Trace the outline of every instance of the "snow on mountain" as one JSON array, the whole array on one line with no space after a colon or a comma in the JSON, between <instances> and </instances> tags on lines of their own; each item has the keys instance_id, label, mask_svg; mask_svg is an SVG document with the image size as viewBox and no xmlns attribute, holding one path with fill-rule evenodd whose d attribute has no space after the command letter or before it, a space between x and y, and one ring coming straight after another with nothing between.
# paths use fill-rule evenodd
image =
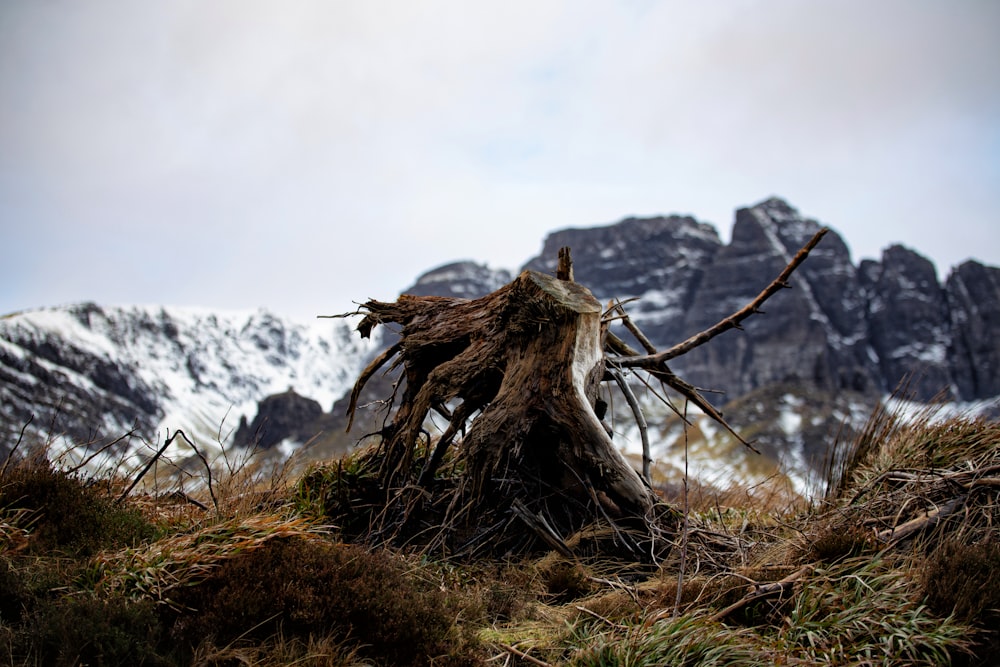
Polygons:
<instances>
[{"instance_id":1,"label":"snow on mountain","mask_svg":"<svg viewBox=\"0 0 1000 667\"><path fill-rule=\"evenodd\" d=\"M17 313L0 319L0 412L8 446L16 440L16 432L31 420L28 431L41 441L96 442L112 439L134 429L145 440L161 441L168 431L180 429L199 444L213 450L226 443L242 417L253 418L260 398L292 388L321 402L327 409L349 389L373 343L360 338L346 319L320 319L310 322L292 322L262 310L251 312L221 312L190 308L146 307L101 307L91 303Z\"/></svg>"},{"instance_id":2,"label":"snow on mountain","mask_svg":"<svg viewBox=\"0 0 1000 667\"><path fill-rule=\"evenodd\" d=\"M496 290L511 281L512 277L509 271L501 269L496 270L470 261L460 261L447 264L431 270L420 276L414 285L403 291L403 293L419 296L431 295L436 296L447 296L463 298L474 298Z\"/></svg>"}]
</instances>

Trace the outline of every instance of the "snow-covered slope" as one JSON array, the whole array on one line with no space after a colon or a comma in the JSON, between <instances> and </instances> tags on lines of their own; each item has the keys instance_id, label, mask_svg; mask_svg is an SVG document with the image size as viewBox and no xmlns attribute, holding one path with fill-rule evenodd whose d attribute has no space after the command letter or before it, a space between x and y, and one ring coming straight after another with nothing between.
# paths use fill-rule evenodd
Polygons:
<instances>
[{"instance_id":1,"label":"snow-covered slope","mask_svg":"<svg viewBox=\"0 0 1000 667\"><path fill-rule=\"evenodd\" d=\"M260 398L290 389L318 400L327 410L350 387L372 343L359 338L346 319L323 319L295 323L266 312L217 312L188 308L144 307L100 307L91 303L17 313L0 319L0 420L5 428L4 441L8 447L15 441L20 428L31 421L26 432L41 440L62 438L77 442L102 442L134 429L143 439L160 441L168 431L180 430L210 448L226 442L242 417L254 418Z\"/></svg>"}]
</instances>

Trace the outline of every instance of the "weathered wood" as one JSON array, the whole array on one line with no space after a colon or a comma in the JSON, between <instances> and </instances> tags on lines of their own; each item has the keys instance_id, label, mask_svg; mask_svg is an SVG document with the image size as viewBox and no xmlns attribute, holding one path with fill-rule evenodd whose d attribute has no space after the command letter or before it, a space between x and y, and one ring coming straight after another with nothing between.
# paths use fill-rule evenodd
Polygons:
<instances>
[{"instance_id":1,"label":"weathered wood","mask_svg":"<svg viewBox=\"0 0 1000 667\"><path fill-rule=\"evenodd\" d=\"M584 506L598 496L604 506L590 510L596 515L644 516L657 500L651 489L615 447L595 412L600 384L604 377L604 333L601 305L586 288L572 281L525 270L511 283L477 300L406 296L393 303L370 301L362 306L367 314L358 327L364 336L379 324L401 324L401 340L369 365L357 380L351 396L356 397L372 374L395 354L405 376L405 390L392 422L382 434L385 457L381 473L387 488L401 488L412 483L429 487L448 447L457 447L466 467L465 501L519 496L529 486L534 493L563 495ZM442 404L452 404L452 417L445 432L423 464L417 480L412 479L416 453L422 449L422 429L429 412ZM589 480L599 493L591 494L582 480Z\"/></svg>"},{"instance_id":2,"label":"weathered wood","mask_svg":"<svg viewBox=\"0 0 1000 667\"><path fill-rule=\"evenodd\" d=\"M962 509L966 500L966 495L960 495L932 509L923 512L918 516L900 525L880 531L876 534L876 539L881 542L890 543L897 543L926 528L934 527L942 520Z\"/></svg>"},{"instance_id":3,"label":"weathered wood","mask_svg":"<svg viewBox=\"0 0 1000 667\"><path fill-rule=\"evenodd\" d=\"M777 582L755 583L752 591L742 598L724 609L711 616L710 619L717 622L723 620L735 612L753 602L765 598L783 594L791 590L795 584L808 575L815 569L815 564L808 564Z\"/></svg>"},{"instance_id":4,"label":"weathered wood","mask_svg":"<svg viewBox=\"0 0 1000 667\"><path fill-rule=\"evenodd\" d=\"M559 249L558 257L557 270L556 275L557 279L571 282L574 281L573 266L571 256L571 252L569 247L563 247Z\"/></svg>"}]
</instances>

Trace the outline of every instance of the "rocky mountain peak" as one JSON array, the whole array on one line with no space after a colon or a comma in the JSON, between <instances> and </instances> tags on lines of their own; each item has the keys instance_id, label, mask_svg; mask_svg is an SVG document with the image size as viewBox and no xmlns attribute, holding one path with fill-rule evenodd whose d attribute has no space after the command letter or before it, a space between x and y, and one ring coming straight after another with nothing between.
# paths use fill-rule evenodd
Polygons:
<instances>
[{"instance_id":1,"label":"rocky mountain peak","mask_svg":"<svg viewBox=\"0 0 1000 667\"><path fill-rule=\"evenodd\" d=\"M492 269L485 265L469 261L460 261L441 266L422 274L414 285L402 291L402 293L417 296L446 296L464 298L474 298L491 292L508 283L513 278L508 270L500 269Z\"/></svg>"},{"instance_id":2,"label":"rocky mountain peak","mask_svg":"<svg viewBox=\"0 0 1000 667\"><path fill-rule=\"evenodd\" d=\"M631 315L659 342L676 340L684 312L689 306L708 266L723 246L717 232L712 226L688 216L659 216L648 218L627 218L613 225L562 230L549 234L545 240L541 254L526 263L525 268L551 273L555 272L559 248L569 246L572 250L576 281L589 287L599 300L639 298L630 308Z\"/></svg>"},{"instance_id":3,"label":"rocky mountain peak","mask_svg":"<svg viewBox=\"0 0 1000 667\"><path fill-rule=\"evenodd\" d=\"M828 391L850 390L875 396L892 391L905 380L914 398L928 400L945 388L955 397L968 400L1000 395L1000 352L985 331L1000 331L1000 325L983 317L1000 318L995 270L970 261L954 271L946 288L939 284L933 262L900 244L888 247L879 261L866 260L856 267L845 239L832 229L792 277L792 289L781 291L766 304L767 315L748 319L744 332L732 332L675 362L695 384L725 392L716 396L722 402L775 382L798 383ZM752 300L822 226L779 197L737 210L729 243L723 245L714 227L688 216L629 217L610 225L559 230L546 236L541 253L523 267L554 273L559 247L572 247L576 280L589 287L599 300L638 298L628 305L630 315L658 347L664 348L712 325ZM490 292L498 277L480 272L475 288L447 291L445 276L454 272L451 264L428 274L417 283L438 290L419 293L477 296Z\"/></svg>"},{"instance_id":4,"label":"rocky mountain peak","mask_svg":"<svg viewBox=\"0 0 1000 667\"><path fill-rule=\"evenodd\" d=\"M877 266L868 265L861 275L862 288L867 296L867 317L870 343L878 359L881 374L885 378L907 383L910 391L923 398L929 398L946 389L954 395L948 351L952 333L944 290L938 282L935 268L932 262L912 250L897 244L885 249Z\"/></svg>"}]
</instances>

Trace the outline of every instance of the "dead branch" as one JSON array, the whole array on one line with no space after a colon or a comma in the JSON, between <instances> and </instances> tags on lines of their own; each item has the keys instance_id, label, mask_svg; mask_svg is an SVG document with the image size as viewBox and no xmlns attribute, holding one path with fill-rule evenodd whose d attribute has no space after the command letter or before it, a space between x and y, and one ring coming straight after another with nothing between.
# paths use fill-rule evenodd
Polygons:
<instances>
[{"instance_id":1,"label":"dead branch","mask_svg":"<svg viewBox=\"0 0 1000 667\"><path fill-rule=\"evenodd\" d=\"M762 313L760 308L766 300L782 289L791 287L788 281L791 275L805 260L809 253L829 230L824 226L800 249L776 279L748 304L735 313L725 318L715 325L662 352L641 356L618 359L617 364L622 367L638 367L653 369L660 367L664 362L684 354L707 342L720 334L733 328L740 329L742 322L752 315Z\"/></svg>"},{"instance_id":2,"label":"dead branch","mask_svg":"<svg viewBox=\"0 0 1000 667\"><path fill-rule=\"evenodd\" d=\"M648 434L648 426L641 408L634 393L619 369L611 368L609 372L624 395L632 413L639 431L642 445L642 474L647 483L651 483L651 463L650 446Z\"/></svg>"},{"instance_id":3,"label":"dead branch","mask_svg":"<svg viewBox=\"0 0 1000 667\"><path fill-rule=\"evenodd\" d=\"M552 667L550 664L544 661L533 657L526 653L521 651L513 646L501 642L497 642L497 646L498 646L505 651L517 657L527 661L539 667Z\"/></svg>"},{"instance_id":4,"label":"dead branch","mask_svg":"<svg viewBox=\"0 0 1000 667\"><path fill-rule=\"evenodd\" d=\"M761 454L751 443L742 438L728 422L724 419L722 414L703 396L698 389L675 374L664 362L655 367L642 367L651 375L676 391L710 417L721 425L742 444L757 454ZM620 362L624 359L638 358L639 353L628 345L613 333L609 332L606 338L606 349L610 352L623 356L606 357L606 361L610 367L623 368L627 365Z\"/></svg>"},{"instance_id":5,"label":"dead branch","mask_svg":"<svg viewBox=\"0 0 1000 667\"><path fill-rule=\"evenodd\" d=\"M710 617L712 621L721 621L740 609L755 601L765 598L783 594L792 588L794 584L813 571L815 564L808 564L791 574L778 581L759 584L754 584L754 590L741 599Z\"/></svg>"},{"instance_id":6,"label":"dead branch","mask_svg":"<svg viewBox=\"0 0 1000 667\"><path fill-rule=\"evenodd\" d=\"M790 287L789 278L827 232L829 228L823 227L800 249L780 274L752 301L735 313L725 318L715 325L662 352L657 352L648 339L626 314L620 303L610 309L619 312L624 325L636 338L647 352L644 356L613 334L609 333L606 340L607 349L618 356L608 359L608 363L618 368L642 368L675 390L721 425L741 443L756 453L760 453L753 445L742 438L725 420L722 415L703 397L698 389L672 372L666 364L667 361L688 352L730 329L742 329L741 323L753 314L763 313L760 309L766 300L782 289Z\"/></svg>"},{"instance_id":7,"label":"dead branch","mask_svg":"<svg viewBox=\"0 0 1000 667\"><path fill-rule=\"evenodd\" d=\"M657 352L655 347L648 338L630 318L624 308L624 302L618 300L613 307L607 312L615 311L618 313L621 320L626 329L632 334L649 355Z\"/></svg>"},{"instance_id":8,"label":"dead branch","mask_svg":"<svg viewBox=\"0 0 1000 667\"><path fill-rule=\"evenodd\" d=\"M33 420L35 415L32 413L22 427L17 441L8 453L3 464L2 469L0 469L0 478L5 476L9 464L12 458L21 444L26 430Z\"/></svg>"},{"instance_id":9,"label":"dead branch","mask_svg":"<svg viewBox=\"0 0 1000 667\"><path fill-rule=\"evenodd\" d=\"M349 403L348 412L348 424L346 429L349 433L353 423L357 406L357 402L362 389L375 372L400 351L402 345L402 341L398 341L380 354L362 371L352 390Z\"/></svg>"},{"instance_id":10,"label":"dead branch","mask_svg":"<svg viewBox=\"0 0 1000 667\"><path fill-rule=\"evenodd\" d=\"M514 513L541 539L553 549L565 557L572 558L573 552L564 541L547 522L542 514L531 512L520 499L515 499L511 506Z\"/></svg>"},{"instance_id":11,"label":"dead branch","mask_svg":"<svg viewBox=\"0 0 1000 667\"><path fill-rule=\"evenodd\" d=\"M561 247L558 253L558 261L556 277L560 280L574 282L573 265L569 247Z\"/></svg>"},{"instance_id":12,"label":"dead branch","mask_svg":"<svg viewBox=\"0 0 1000 667\"><path fill-rule=\"evenodd\" d=\"M954 498L935 508L922 513L918 516L897 526L880 531L876 535L876 539L885 543L897 543L926 528L932 527L945 518L959 511L964 505L967 496L963 495Z\"/></svg>"}]
</instances>

